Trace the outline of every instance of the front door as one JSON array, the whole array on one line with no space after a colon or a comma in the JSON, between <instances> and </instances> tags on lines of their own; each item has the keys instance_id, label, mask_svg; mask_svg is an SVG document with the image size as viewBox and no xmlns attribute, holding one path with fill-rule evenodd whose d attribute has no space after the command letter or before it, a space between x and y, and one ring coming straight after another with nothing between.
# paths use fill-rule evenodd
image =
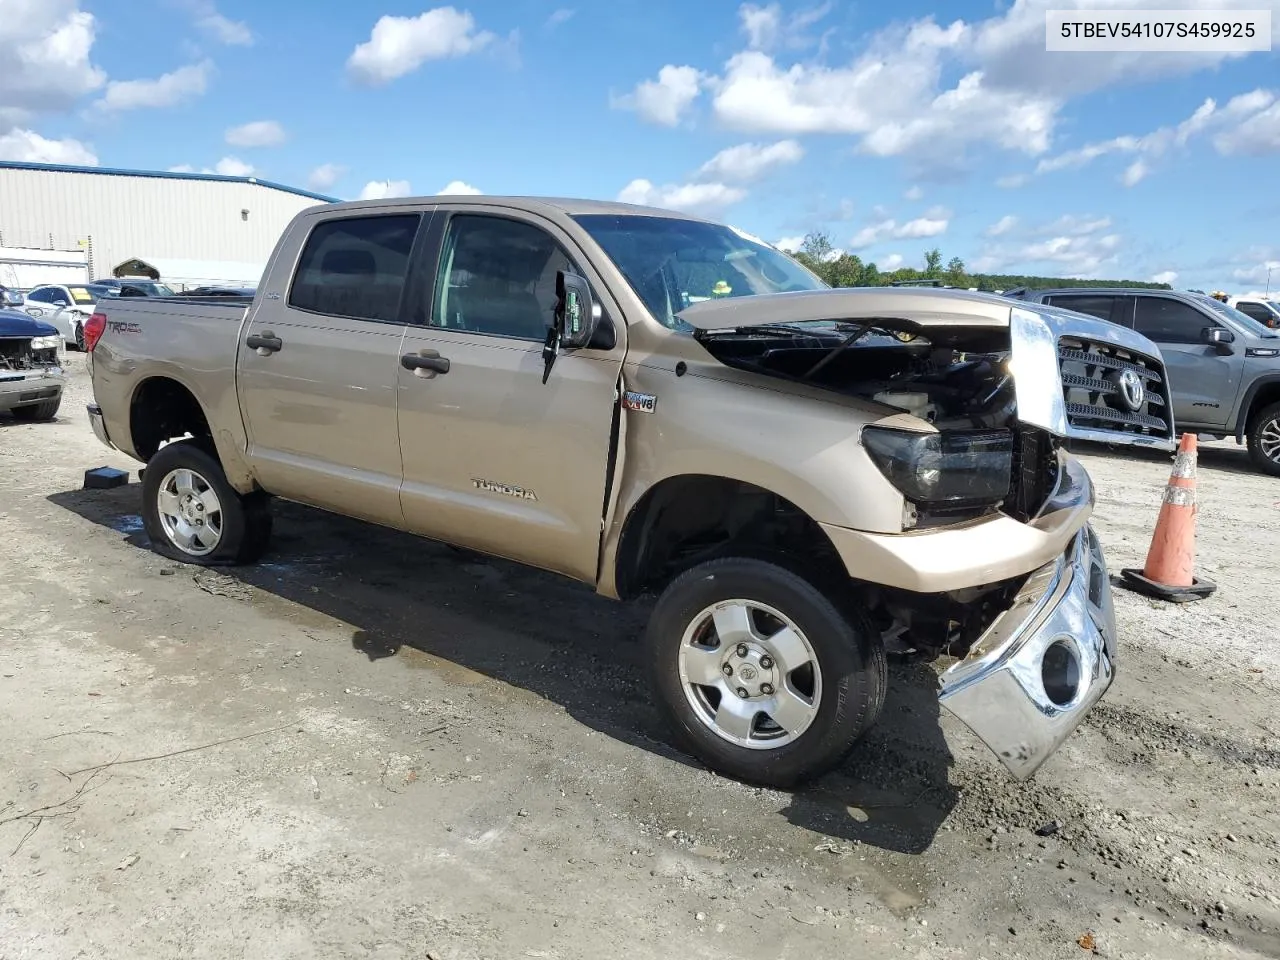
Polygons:
<instances>
[{"instance_id":1,"label":"front door","mask_svg":"<svg viewBox=\"0 0 1280 960\"><path fill-rule=\"evenodd\" d=\"M400 313L404 285L421 213L408 212L318 219L305 242L294 275L263 291L253 317L242 332L237 375L240 403L249 439L248 455L261 484L272 494L392 526L403 526L399 500L401 468L396 411L396 371L405 329Z\"/></svg>"},{"instance_id":2,"label":"front door","mask_svg":"<svg viewBox=\"0 0 1280 960\"><path fill-rule=\"evenodd\" d=\"M569 237L552 224L521 214L480 214L460 208L438 214L437 242L425 246L418 304L406 313L411 321L401 352L407 359L396 370L404 477L401 500L408 530L592 582L596 577L617 387L625 347L625 329L617 322L612 347L561 352L545 384L542 345L554 311L556 272L565 268L591 278Z\"/></svg>"},{"instance_id":3,"label":"front door","mask_svg":"<svg viewBox=\"0 0 1280 960\"><path fill-rule=\"evenodd\" d=\"M1176 426L1224 428L1233 407L1240 378L1241 362L1234 356L1220 354L1215 346L1205 343L1203 329L1221 326L1215 318L1180 300L1154 295L1140 295L1132 298L1135 305L1132 326L1160 346L1173 397Z\"/></svg>"}]
</instances>

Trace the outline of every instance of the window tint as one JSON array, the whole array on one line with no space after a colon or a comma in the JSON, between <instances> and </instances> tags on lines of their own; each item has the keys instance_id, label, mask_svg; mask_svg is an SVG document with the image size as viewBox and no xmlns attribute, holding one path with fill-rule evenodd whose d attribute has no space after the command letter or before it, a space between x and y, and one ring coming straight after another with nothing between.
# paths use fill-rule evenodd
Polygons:
<instances>
[{"instance_id":1,"label":"window tint","mask_svg":"<svg viewBox=\"0 0 1280 960\"><path fill-rule=\"evenodd\" d=\"M1235 308L1256 320L1269 325L1277 319L1263 304L1255 302L1241 301L1236 304Z\"/></svg>"},{"instance_id":2,"label":"window tint","mask_svg":"<svg viewBox=\"0 0 1280 960\"><path fill-rule=\"evenodd\" d=\"M1047 302L1051 305L1096 317L1103 320L1111 320L1112 308L1116 297L1107 296L1063 295L1049 297Z\"/></svg>"},{"instance_id":3,"label":"window tint","mask_svg":"<svg viewBox=\"0 0 1280 960\"><path fill-rule=\"evenodd\" d=\"M519 339L544 340L556 302L556 276L560 270L576 271L567 254L546 232L528 224L496 217L467 215L452 218L444 248L431 325Z\"/></svg>"},{"instance_id":4,"label":"window tint","mask_svg":"<svg viewBox=\"0 0 1280 960\"><path fill-rule=\"evenodd\" d=\"M1189 305L1173 299L1143 296L1137 298L1135 325L1137 330L1158 343L1202 343L1202 329L1216 325L1214 321Z\"/></svg>"},{"instance_id":5,"label":"window tint","mask_svg":"<svg viewBox=\"0 0 1280 960\"><path fill-rule=\"evenodd\" d=\"M419 220L417 214L363 217L324 221L313 230L304 248L289 296L289 305L307 311L350 318L389 321L397 320L409 258Z\"/></svg>"},{"instance_id":6,"label":"window tint","mask_svg":"<svg viewBox=\"0 0 1280 960\"><path fill-rule=\"evenodd\" d=\"M51 303L53 298L53 293L51 289L47 288L42 288L29 292L28 299L35 302L47 303Z\"/></svg>"}]
</instances>

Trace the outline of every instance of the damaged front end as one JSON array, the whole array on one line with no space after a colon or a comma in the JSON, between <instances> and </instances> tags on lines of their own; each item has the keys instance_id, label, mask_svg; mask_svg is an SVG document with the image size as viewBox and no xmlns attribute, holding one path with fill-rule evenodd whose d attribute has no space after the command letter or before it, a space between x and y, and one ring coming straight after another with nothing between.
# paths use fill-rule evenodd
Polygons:
<instances>
[{"instance_id":1,"label":"damaged front end","mask_svg":"<svg viewBox=\"0 0 1280 960\"><path fill-rule=\"evenodd\" d=\"M7 412L49 401L61 395L64 384L64 376L58 358L61 337L54 328L41 324L37 336L6 336L3 327L4 317L0 317L0 412ZM22 315L21 320L31 325L30 319Z\"/></svg>"},{"instance_id":2,"label":"damaged front end","mask_svg":"<svg viewBox=\"0 0 1280 960\"><path fill-rule=\"evenodd\" d=\"M871 533L823 524L890 646L926 659L958 658L940 677L940 703L982 739L1016 779L1027 779L1057 749L1111 684L1116 657L1115 622L1103 550L1089 523L1094 493L1087 471L1063 449L1071 438L1172 450L1175 424L1159 348L1134 331L1056 308L961 291L839 291L760 298L727 329L730 305L691 308L680 315L721 363L856 396L912 415L923 424L864 425L861 437L866 452L906 501L900 534Z\"/></svg>"}]
</instances>

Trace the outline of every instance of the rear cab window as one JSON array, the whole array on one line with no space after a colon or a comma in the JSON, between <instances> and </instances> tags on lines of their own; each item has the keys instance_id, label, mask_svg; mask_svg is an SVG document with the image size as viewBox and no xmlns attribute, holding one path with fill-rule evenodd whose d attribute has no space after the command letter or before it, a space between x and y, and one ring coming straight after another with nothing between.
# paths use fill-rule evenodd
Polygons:
<instances>
[{"instance_id":1,"label":"rear cab window","mask_svg":"<svg viewBox=\"0 0 1280 960\"><path fill-rule=\"evenodd\" d=\"M412 251L421 217L416 213L348 217L325 220L314 227L305 244L290 289L288 303L292 308L312 313L345 318L397 323Z\"/></svg>"}]
</instances>

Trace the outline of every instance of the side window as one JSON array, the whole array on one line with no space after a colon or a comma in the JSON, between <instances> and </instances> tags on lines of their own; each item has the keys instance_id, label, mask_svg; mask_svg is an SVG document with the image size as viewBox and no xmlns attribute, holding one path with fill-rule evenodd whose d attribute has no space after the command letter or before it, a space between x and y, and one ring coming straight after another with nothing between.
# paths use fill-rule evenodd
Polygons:
<instances>
[{"instance_id":1,"label":"side window","mask_svg":"<svg viewBox=\"0 0 1280 960\"><path fill-rule=\"evenodd\" d=\"M1108 296L1059 295L1050 297L1047 301L1050 305L1090 315L1100 319L1110 321L1112 317L1112 308L1116 298Z\"/></svg>"},{"instance_id":2,"label":"side window","mask_svg":"<svg viewBox=\"0 0 1280 960\"><path fill-rule=\"evenodd\" d=\"M304 247L289 295L289 305L300 310L340 317L393 322L397 320L411 251L420 217L413 214L357 217L324 221L314 228Z\"/></svg>"},{"instance_id":3,"label":"side window","mask_svg":"<svg viewBox=\"0 0 1280 960\"><path fill-rule=\"evenodd\" d=\"M50 303L52 300L52 292L50 288L43 288L31 291L27 298L32 301L42 303Z\"/></svg>"},{"instance_id":4,"label":"side window","mask_svg":"<svg viewBox=\"0 0 1280 960\"><path fill-rule=\"evenodd\" d=\"M1137 297L1135 324L1138 331L1158 343L1202 343L1202 329L1216 325L1214 321L1187 304L1172 299L1146 296Z\"/></svg>"},{"instance_id":5,"label":"side window","mask_svg":"<svg viewBox=\"0 0 1280 960\"><path fill-rule=\"evenodd\" d=\"M1262 304L1254 302L1238 302L1235 308L1261 323L1269 325L1276 319Z\"/></svg>"},{"instance_id":6,"label":"side window","mask_svg":"<svg viewBox=\"0 0 1280 960\"><path fill-rule=\"evenodd\" d=\"M461 215L451 218L442 256L431 322L433 326L519 339L543 340L550 325L556 301L556 272L574 268L567 254L545 231L526 223L498 217L475 215Z\"/></svg>"}]
</instances>

